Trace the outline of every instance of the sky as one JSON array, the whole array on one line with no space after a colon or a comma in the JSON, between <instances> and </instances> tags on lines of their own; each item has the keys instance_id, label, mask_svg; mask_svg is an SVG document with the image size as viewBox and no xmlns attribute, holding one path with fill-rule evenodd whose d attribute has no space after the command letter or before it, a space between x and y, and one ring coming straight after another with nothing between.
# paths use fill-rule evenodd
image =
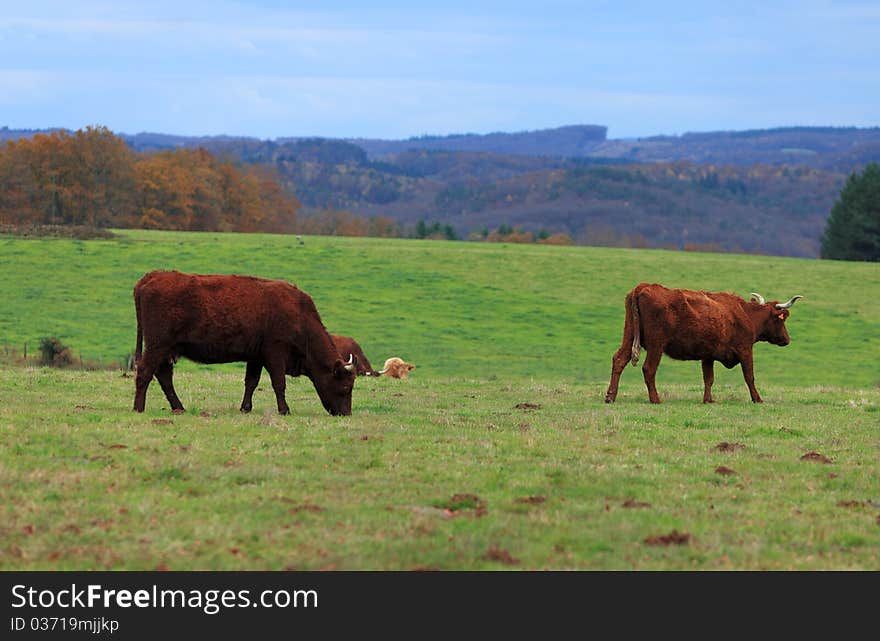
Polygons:
<instances>
[{"instance_id":1,"label":"sky","mask_svg":"<svg viewBox=\"0 0 880 641\"><path fill-rule=\"evenodd\" d=\"M0 127L19 129L106 127L117 133L155 132L182 135L234 135L269 139L292 136L398 139L424 135L526 131L577 124L605 125L611 139L703 131L758 129L783 126L880 126L880 0L714 1L543 0L539 2L456 0L437 2L382 0L301 2L212 0L0 0Z\"/></svg>"}]
</instances>

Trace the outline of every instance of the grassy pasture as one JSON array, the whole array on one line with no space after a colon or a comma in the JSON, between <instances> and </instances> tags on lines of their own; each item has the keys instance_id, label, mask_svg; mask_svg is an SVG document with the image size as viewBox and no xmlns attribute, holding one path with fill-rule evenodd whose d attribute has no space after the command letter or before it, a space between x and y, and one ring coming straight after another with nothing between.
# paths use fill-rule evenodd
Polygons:
<instances>
[{"instance_id":1,"label":"grassy pasture","mask_svg":"<svg viewBox=\"0 0 880 641\"><path fill-rule=\"evenodd\" d=\"M764 257L605 249L307 237L304 245L280 236L124 232L118 241L0 239L0 344L19 346L55 334L85 358L115 361L133 349L135 335L131 287L150 268L250 274L290 279L312 295L329 330L356 336L375 366L393 354L418 364L409 381L360 378L355 388L352 417L327 417L307 379L288 380L289 417L277 417L267 376L257 391L252 415L238 414L244 365L205 367L181 362L175 382L188 413L172 417L157 384L150 386L145 415L130 413L134 382L117 371L66 371L43 368L0 367L0 569L413 569L880 569L880 297L880 269L875 265ZM602 403L612 353L620 341L624 295L642 280L783 299L803 293L789 321L790 347L757 346L755 379L766 403L752 406L739 370L716 366L716 405L702 406L699 363L662 362L657 377L663 405L649 406L639 370L627 368L616 405ZM683 545L653 545L648 540L674 531L691 535ZM801 459L816 451L831 462Z\"/></svg>"}]
</instances>

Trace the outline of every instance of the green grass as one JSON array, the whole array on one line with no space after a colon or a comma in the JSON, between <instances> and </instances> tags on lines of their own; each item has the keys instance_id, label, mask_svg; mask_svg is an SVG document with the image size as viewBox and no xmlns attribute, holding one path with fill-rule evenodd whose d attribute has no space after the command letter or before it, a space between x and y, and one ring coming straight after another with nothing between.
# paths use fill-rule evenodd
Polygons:
<instances>
[{"instance_id":1,"label":"green grass","mask_svg":"<svg viewBox=\"0 0 880 641\"><path fill-rule=\"evenodd\" d=\"M468 569L880 569L880 430L878 265L759 257L622 250L308 237L301 248L286 237L129 232L119 241L0 240L0 344L35 343L43 335L57 335L87 358L114 359L134 348L132 285L149 268L248 273L289 279L313 295L328 329L356 336L375 365L396 354L418 365L408 380L360 378L355 387L352 417L328 417L307 378L288 379L289 417L278 416L268 380L255 392L253 414L239 414L245 366L207 367L181 363L175 382L188 413L172 416L157 384L151 386L144 415L132 414L133 380L116 371L68 371L28 367L0 367L0 570L16 569ZM616 405L603 404L612 351L619 345L625 292L640 280L785 298L803 293L789 322L791 346L757 346L756 383L766 403L751 405L739 369L716 368L716 405L703 406L699 364L662 361L657 377L663 405L649 405L638 368L626 368ZM661 547L644 540L676 530L692 535L689 544ZM832 459L830 464L800 460L810 450ZM746 446L730 453L714 449L722 441ZM733 469L733 476L715 473L719 465ZM650 505L627 509L627 498Z\"/></svg>"}]
</instances>

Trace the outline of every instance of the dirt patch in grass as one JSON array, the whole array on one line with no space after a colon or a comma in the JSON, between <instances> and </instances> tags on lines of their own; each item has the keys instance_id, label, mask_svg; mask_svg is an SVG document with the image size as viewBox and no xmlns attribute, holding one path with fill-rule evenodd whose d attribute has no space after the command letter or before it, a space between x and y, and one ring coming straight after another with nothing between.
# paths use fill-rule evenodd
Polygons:
<instances>
[{"instance_id":1,"label":"dirt patch in grass","mask_svg":"<svg viewBox=\"0 0 880 641\"><path fill-rule=\"evenodd\" d=\"M628 498L622 503L622 507L629 509L648 508L652 507L650 503L636 500L632 498Z\"/></svg>"},{"instance_id":2,"label":"dirt patch in grass","mask_svg":"<svg viewBox=\"0 0 880 641\"><path fill-rule=\"evenodd\" d=\"M492 545L487 551L484 556L485 559L499 562L506 565L515 565L520 563L520 561L512 556L507 550Z\"/></svg>"},{"instance_id":3,"label":"dirt patch in grass","mask_svg":"<svg viewBox=\"0 0 880 641\"><path fill-rule=\"evenodd\" d=\"M853 500L846 500L840 501L836 504L839 507L863 507L867 504L863 501Z\"/></svg>"},{"instance_id":4,"label":"dirt patch in grass","mask_svg":"<svg viewBox=\"0 0 880 641\"><path fill-rule=\"evenodd\" d=\"M173 421L170 419L153 419L152 418L151 423L155 425L172 425Z\"/></svg>"},{"instance_id":5,"label":"dirt patch in grass","mask_svg":"<svg viewBox=\"0 0 880 641\"><path fill-rule=\"evenodd\" d=\"M741 443L721 442L712 449L722 452L734 452L740 450L745 449L745 445Z\"/></svg>"},{"instance_id":6,"label":"dirt patch in grass","mask_svg":"<svg viewBox=\"0 0 880 641\"><path fill-rule=\"evenodd\" d=\"M473 515L479 517L484 516L487 511L486 503L475 494L467 493L459 493L454 495L448 500L435 503L435 507L442 509L445 515L450 516L456 516L473 511Z\"/></svg>"},{"instance_id":7,"label":"dirt patch in grass","mask_svg":"<svg viewBox=\"0 0 880 641\"><path fill-rule=\"evenodd\" d=\"M534 410L541 409L543 405L529 402L522 402L515 405L515 409L526 410Z\"/></svg>"},{"instance_id":8,"label":"dirt patch in grass","mask_svg":"<svg viewBox=\"0 0 880 641\"><path fill-rule=\"evenodd\" d=\"M324 508L314 504L309 503L305 503L300 505L295 506L289 509L289 513L294 514L301 512L309 512L316 513L323 512Z\"/></svg>"},{"instance_id":9,"label":"dirt patch in grass","mask_svg":"<svg viewBox=\"0 0 880 641\"><path fill-rule=\"evenodd\" d=\"M833 461L829 458L819 453L814 451L810 451L800 457L800 460L805 461L819 462L825 464L831 464Z\"/></svg>"},{"instance_id":10,"label":"dirt patch in grass","mask_svg":"<svg viewBox=\"0 0 880 641\"><path fill-rule=\"evenodd\" d=\"M513 500L515 503L535 505L544 503L546 500L546 496L528 496L524 497L519 497Z\"/></svg>"},{"instance_id":11,"label":"dirt patch in grass","mask_svg":"<svg viewBox=\"0 0 880 641\"><path fill-rule=\"evenodd\" d=\"M715 469L715 473L724 476L729 476L738 474L734 470L725 466L720 466Z\"/></svg>"},{"instance_id":12,"label":"dirt patch in grass","mask_svg":"<svg viewBox=\"0 0 880 641\"><path fill-rule=\"evenodd\" d=\"M665 535L656 535L645 538L643 542L648 545L657 546L684 545L689 544L692 539L691 533L683 532L678 532L677 530L673 530Z\"/></svg>"}]
</instances>

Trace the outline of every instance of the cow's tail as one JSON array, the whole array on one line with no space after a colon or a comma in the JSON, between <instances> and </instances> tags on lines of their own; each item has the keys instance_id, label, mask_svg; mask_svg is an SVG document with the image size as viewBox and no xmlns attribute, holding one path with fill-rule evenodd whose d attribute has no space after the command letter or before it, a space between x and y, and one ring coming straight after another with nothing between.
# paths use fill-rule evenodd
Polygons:
<instances>
[{"instance_id":1,"label":"cow's tail","mask_svg":"<svg viewBox=\"0 0 880 641\"><path fill-rule=\"evenodd\" d=\"M638 293L634 292L631 299L630 309L631 319L631 324L633 335L630 361L632 366L636 366L639 360L641 348L640 337L640 317L638 305Z\"/></svg>"},{"instance_id":2,"label":"cow's tail","mask_svg":"<svg viewBox=\"0 0 880 641\"><path fill-rule=\"evenodd\" d=\"M132 365L132 368L136 370L139 364L142 355L143 347L143 332L141 320L141 313L139 301L139 298L136 293L134 297L137 327L136 344L134 358Z\"/></svg>"}]
</instances>

